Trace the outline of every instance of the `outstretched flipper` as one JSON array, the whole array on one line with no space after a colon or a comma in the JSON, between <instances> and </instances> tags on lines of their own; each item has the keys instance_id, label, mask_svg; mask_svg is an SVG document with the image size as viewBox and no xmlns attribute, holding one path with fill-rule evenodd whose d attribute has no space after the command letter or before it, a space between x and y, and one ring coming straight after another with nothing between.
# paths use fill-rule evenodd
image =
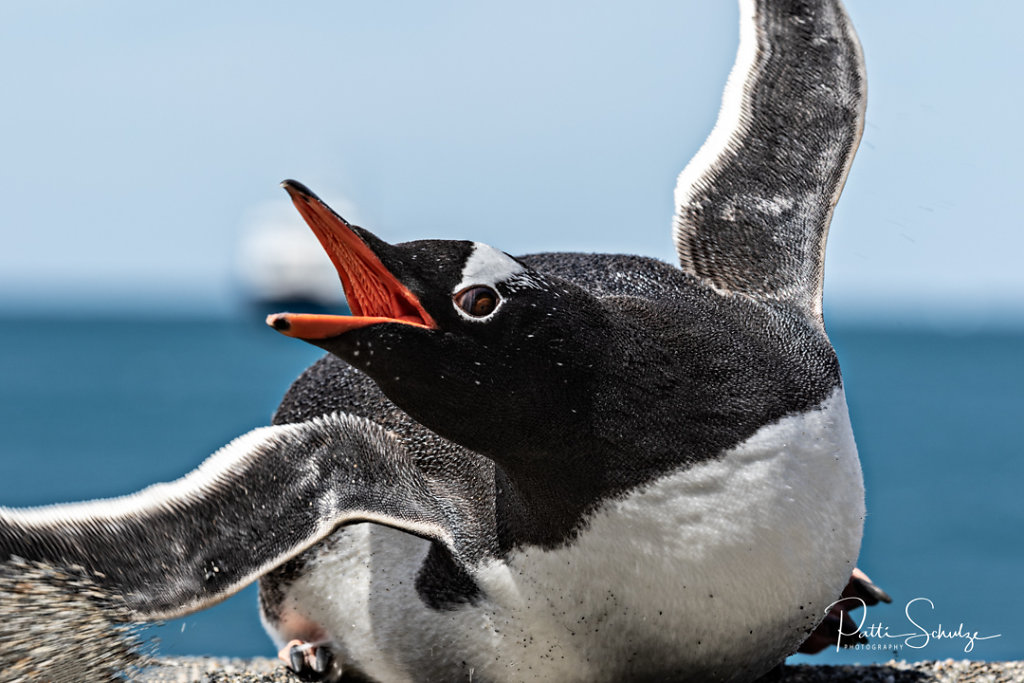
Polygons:
<instances>
[{"instance_id":1,"label":"outstretched flipper","mask_svg":"<svg viewBox=\"0 0 1024 683\"><path fill-rule=\"evenodd\" d=\"M155 485L127 497L81 503L22 509L0 508L0 561L19 557L60 567L82 567L106 591L122 596L133 620L148 621L176 617L200 610L224 599L273 568L313 545L343 524L364 521L395 527L452 548L453 537L442 509L444 494L433 489L392 434L364 418L341 414L322 417L303 423L255 429L214 454L193 472L174 482Z\"/></svg>"},{"instance_id":2,"label":"outstretched flipper","mask_svg":"<svg viewBox=\"0 0 1024 683\"><path fill-rule=\"evenodd\" d=\"M683 269L723 291L739 293L763 300L778 300L796 305L820 325L824 252L831 215L841 192L862 133L866 100L866 78L859 41L840 1L807 3L799 0L741 0L740 48L725 91L718 120L707 141L680 175L676 187L675 243Z\"/></svg>"}]
</instances>

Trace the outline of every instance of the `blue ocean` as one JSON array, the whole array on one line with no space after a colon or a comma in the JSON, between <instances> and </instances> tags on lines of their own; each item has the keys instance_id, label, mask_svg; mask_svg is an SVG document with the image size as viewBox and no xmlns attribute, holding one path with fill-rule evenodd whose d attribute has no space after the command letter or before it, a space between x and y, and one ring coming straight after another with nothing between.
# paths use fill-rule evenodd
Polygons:
<instances>
[{"instance_id":1,"label":"blue ocean","mask_svg":"<svg viewBox=\"0 0 1024 683\"><path fill-rule=\"evenodd\" d=\"M872 640L866 649L793 659L822 663L879 662L891 659L1018 659L1024 656L1024 628L1017 585L1024 566L1024 505L1020 491L1024 476L1024 332L955 332L835 323L829 330L839 354L865 475L869 514L859 566L894 597L893 603L852 613ZM10 313L0 331L0 506L26 506L120 495L181 476L235 436L266 423L289 383L321 352L268 330L255 316L192 317L88 316L48 317ZM212 609L150 629L163 654L272 655L274 649L259 623L253 586Z\"/></svg>"}]
</instances>

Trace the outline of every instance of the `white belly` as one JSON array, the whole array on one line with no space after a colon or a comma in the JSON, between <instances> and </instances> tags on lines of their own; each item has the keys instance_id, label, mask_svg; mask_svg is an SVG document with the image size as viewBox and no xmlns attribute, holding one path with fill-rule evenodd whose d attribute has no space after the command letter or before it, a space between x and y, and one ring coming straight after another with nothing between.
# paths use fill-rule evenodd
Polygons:
<instances>
[{"instance_id":1,"label":"white belly","mask_svg":"<svg viewBox=\"0 0 1024 683\"><path fill-rule=\"evenodd\" d=\"M600 508L573 544L556 550L529 549L477 568L474 575L485 597L477 604L444 613L427 608L415 593L415 578L428 543L392 529L367 524L349 529L289 591L295 613L319 625L337 645L338 655L379 680L617 680L676 674L703 680L750 680L795 650L845 585L858 555L864 514L862 479L843 392L839 390L816 411L786 418L763 429L718 460L679 472ZM294 634L283 632L276 635L283 641Z\"/></svg>"}]
</instances>

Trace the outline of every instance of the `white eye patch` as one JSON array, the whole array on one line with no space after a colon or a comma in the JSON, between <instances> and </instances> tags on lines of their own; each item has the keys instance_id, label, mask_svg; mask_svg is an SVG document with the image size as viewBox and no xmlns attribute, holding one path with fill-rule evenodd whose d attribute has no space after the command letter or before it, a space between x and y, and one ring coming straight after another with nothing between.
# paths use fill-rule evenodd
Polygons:
<instances>
[{"instance_id":1,"label":"white eye patch","mask_svg":"<svg viewBox=\"0 0 1024 683\"><path fill-rule=\"evenodd\" d=\"M480 242L475 242L471 253L467 259L462 271L462 278L452 291L453 296L470 286L477 285L487 286L495 289L497 284L505 282L527 271L524 267L506 254L491 246Z\"/></svg>"}]
</instances>

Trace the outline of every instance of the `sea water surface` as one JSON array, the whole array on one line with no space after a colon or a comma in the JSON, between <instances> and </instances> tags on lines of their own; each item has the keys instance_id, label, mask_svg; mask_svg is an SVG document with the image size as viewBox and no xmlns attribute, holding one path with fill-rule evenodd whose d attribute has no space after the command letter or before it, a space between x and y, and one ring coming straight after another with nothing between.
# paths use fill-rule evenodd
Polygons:
<instances>
[{"instance_id":1,"label":"sea water surface","mask_svg":"<svg viewBox=\"0 0 1024 683\"><path fill-rule=\"evenodd\" d=\"M829 329L842 363L847 394L864 470L869 514L859 565L893 596L894 604L869 608L862 629L872 635L870 649L794 660L825 663L956 658L999 660L1024 657L1024 632L1019 585L1024 563L1024 363L1024 334L1017 332L946 333L934 330L836 324ZM185 474L216 449L248 430L268 423L277 402L300 371L322 354L319 350L281 336L248 317L135 317L106 315L55 317L19 314L6 317L0 335L0 506L26 506L121 495ZM163 654L270 655L274 649L259 623L253 586L207 611L151 629Z\"/></svg>"}]
</instances>

